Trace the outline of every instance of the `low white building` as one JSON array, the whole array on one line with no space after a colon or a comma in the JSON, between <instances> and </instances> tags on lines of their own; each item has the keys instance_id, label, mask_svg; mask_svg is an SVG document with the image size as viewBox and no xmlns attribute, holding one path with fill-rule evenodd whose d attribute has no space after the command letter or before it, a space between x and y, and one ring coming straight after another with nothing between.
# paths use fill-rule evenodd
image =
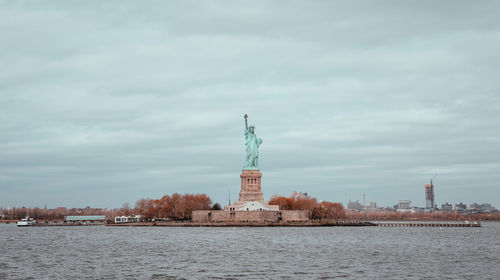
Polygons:
<instances>
[{"instance_id":1,"label":"low white building","mask_svg":"<svg viewBox=\"0 0 500 280\"><path fill-rule=\"evenodd\" d=\"M140 215L137 215L133 216L118 216L114 218L114 222L117 223L128 223L139 222L141 221L141 217Z\"/></svg>"}]
</instances>

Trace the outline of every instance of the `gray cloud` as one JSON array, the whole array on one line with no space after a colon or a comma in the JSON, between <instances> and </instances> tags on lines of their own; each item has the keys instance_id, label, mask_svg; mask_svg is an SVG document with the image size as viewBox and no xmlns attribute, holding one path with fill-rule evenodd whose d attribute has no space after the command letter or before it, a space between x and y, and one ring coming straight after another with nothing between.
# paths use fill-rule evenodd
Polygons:
<instances>
[{"instance_id":1,"label":"gray cloud","mask_svg":"<svg viewBox=\"0 0 500 280\"><path fill-rule=\"evenodd\" d=\"M495 11L499 8L497 2L379 2L359 3L331 1L297 2L150 2L146 5L131 2L81 3L3 2L0 9L0 133L0 206L27 205L116 207L143 197L155 197L174 192L202 192L225 204L229 189L236 199L244 154L242 113L248 112L263 142L260 159L265 197L275 193L287 194L294 190L307 192L321 199L345 202L350 198L359 200L363 193L383 206L408 198L418 205L424 205L423 185L436 172L436 198L438 202L490 202L499 207L500 101L498 78L500 27Z\"/></svg>"}]
</instances>

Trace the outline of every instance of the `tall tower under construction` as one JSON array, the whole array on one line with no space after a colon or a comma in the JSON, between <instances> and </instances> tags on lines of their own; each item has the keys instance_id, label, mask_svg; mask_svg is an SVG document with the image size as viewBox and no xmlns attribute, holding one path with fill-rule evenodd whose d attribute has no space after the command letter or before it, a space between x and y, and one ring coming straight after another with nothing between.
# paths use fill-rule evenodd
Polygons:
<instances>
[{"instance_id":1,"label":"tall tower under construction","mask_svg":"<svg viewBox=\"0 0 500 280\"><path fill-rule=\"evenodd\" d=\"M426 205L426 209L431 210L435 208L434 195L434 188L433 183L431 178L430 183L431 184L426 184L425 187L425 195Z\"/></svg>"}]
</instances>

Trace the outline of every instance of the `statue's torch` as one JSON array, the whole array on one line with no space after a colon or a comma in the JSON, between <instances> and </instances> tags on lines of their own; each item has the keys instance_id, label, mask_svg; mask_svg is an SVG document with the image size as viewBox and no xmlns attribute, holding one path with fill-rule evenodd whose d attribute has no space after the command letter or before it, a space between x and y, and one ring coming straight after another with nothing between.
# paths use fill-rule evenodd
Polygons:
<instances>
[{"instance_id":1,"label":"statue's torch","mask_svg":"<svg viewBox=\"0 0 500 280\"><path fill-rule=\"evenodd\" d=\"M246 113L244 114L245 124L245 129L248 130L248 126L247 122L248 114Z\"/></svg>"}]
</instances>

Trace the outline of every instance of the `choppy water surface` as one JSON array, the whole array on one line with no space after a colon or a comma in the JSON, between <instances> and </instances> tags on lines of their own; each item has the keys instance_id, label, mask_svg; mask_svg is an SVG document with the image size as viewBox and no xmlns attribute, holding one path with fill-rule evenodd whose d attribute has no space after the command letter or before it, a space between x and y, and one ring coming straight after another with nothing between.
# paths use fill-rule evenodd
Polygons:
<instances>
[{"instance_id":1,"label":"choppy water surface","mask_svg":"<svg viewBox=\"0 0 500 280\"><path fill-rule=\"evenodd\" d=\"M11 279L249 279L330 279L338 277L352 279L500 279L500 223L484 223L482 228L400 228L366 227L278 228L180 228L158 227L42 227L18 228L14 225L0 225L0 278Z\"/></svg>"}]
</instances>

